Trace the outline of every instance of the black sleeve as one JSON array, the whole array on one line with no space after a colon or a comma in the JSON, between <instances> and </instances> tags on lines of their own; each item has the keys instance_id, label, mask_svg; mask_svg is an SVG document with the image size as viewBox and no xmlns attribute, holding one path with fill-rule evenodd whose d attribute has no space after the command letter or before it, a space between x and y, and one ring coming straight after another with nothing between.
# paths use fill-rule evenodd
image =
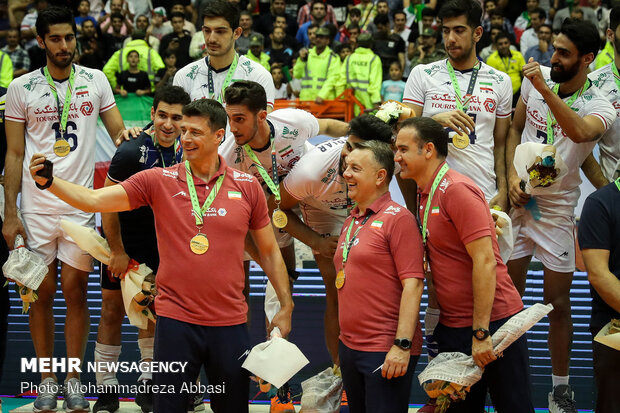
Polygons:
<instances>
[{"instance_id":1,"label":"black sleeve","mask_svg":"<svg viewBox=\"0 0 620 413\"><path fill-rule=\"evenodd\" d=\"M404 40L399 36L398 35L394 37L397 38L397 52L400 53L406 53L407 51L406 44Z\"/></svg>"},{"instance_id":2,"label":"black sleeve","mask_svg":"<svg viewBox=\"0 0 620 413\"><path fill-rule=\"evenodd\" d=\"M419 31L417 23L414 23L410 28L410 33L408 39L408 43L414 43L414 45L416 41L419 36Z\"/></svg>"},{"instance_id":3,"label":"black sleeve","mask_svg":"<svg viewBox=\"0 0 620 413\"><path fill-rule=\"evenodd\" d=\"M151 83L147 73L141 70L138 77L137 88L138 89L142 90L147 89L151 89Z\"/></svg>"},{"instance_id":4,"label":"black sleeve","mask_svg":"<svg viewBox=\"0 0 620 413\"><path fill-rule=\"evenodd\" d=\"M592 195L598 195L596 192L587 198L584 204L578 227L578 235L579 245L581 249L598 249L611 250L612 235L611 230L613 226L610 220L609 210L597 196Z\"/></svg>"},{"instance_id":5,"label":"black sleeve","mask_svg":"<svg viewBox=\"0 0 620 413\"><path fill-rule=\"evenodd\" d=\"M123 142L117 150L111 161L107 176L112 181L116 183L122 182L141 170L139 165L140 149L145 139L142 134L138 138Z\"/></svg>"},{"instance_id":6,"label":"black sleeve","mask_svg":"<svg viewBox=\"0 0 620 413\"><path fill-rule=\"evenodd\" d=\"M173 34L171 33L162 37L160 44L159 50L160 54L167 50L172 37L169 35Z\"/></svg>"}]
</instances>

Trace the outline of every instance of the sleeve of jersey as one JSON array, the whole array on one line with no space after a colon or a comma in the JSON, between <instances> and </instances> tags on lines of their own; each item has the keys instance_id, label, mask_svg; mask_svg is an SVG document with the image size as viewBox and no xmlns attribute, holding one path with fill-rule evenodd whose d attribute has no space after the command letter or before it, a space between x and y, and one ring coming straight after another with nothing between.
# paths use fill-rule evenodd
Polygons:
<instances>
[{"instance_id":1,"label":"sleeve of jersey","mask_svg":"<svg viewBox=\"0 0 620 413\"><path fill-rule=\"evenodd\" d=\"M462 182L456 183L452 182L449 186L444 197L442 197L442 202L439 208L444 208L446 213L454 224L457 232L461 240L465 245L482 237L495 235L491 233L489 207L480 189Z\"/></svg>"},{"instance_id":2,"label":"sleeve of jersey","mask_svg":"<svg viewBox=\"0 0 620 413\"><path fill-rule=\"evenodd\" d=\"M612 125L616 118L616 113L615 109L611 103L606 99L601 96L597 96L588 103L588 107L593 109L586 114L597 116L603 123L606 130Z\"/></svg>"},{"instance_id":3,"label":"sleeve of jersey","mask_svg":"<svg viewBox=\"0 0 620 413\"><path fill-rule=\"evenodd\" d=\"M579 245L581 249L596 249L611 250L611 241L612 237L611 230L612 226L608 210L597 197L590 196L586 200L584 204L579 223L578 234Z\"/></svg>"},{"instance_id":4,"label":"sleeve of jersey","mask_svg":"<svg viewBox=\"0 0 620 413\"><path fill-rule=\"evenodd\" d=\"M403 208L396 216L392 223L386 231L389 229L388 237L389 247L400 279L413 278L424 279L423 266L423 248L421 236L414 217L409 211Z\"/></svg>"},{"instance_id":5,"label":"sleeve of jersey","mask_svg":"<svg viewBox=\"0 0 620 413\"><path fill-rule=\"evenodd\" d=\"M113 93L110 84L107 79L103 73L98 71L97 74L97 87L101 88L101 92L100 113L103 113L111 109L116 106Z\"/></svg>"},{"instance_id":6,"label":"sleeve of jersey","mask_svg":"<svg viewBox=\"0 0 620 413\"><path fill-rule=\"evenodd\" d=\"M254 177L250 183L245 183L247 187L244 192L247 194L251 210L251 214L249 228L251 230L257 230L263 228L268 225L270 221L266 199L263 191L257 179Z\"/></svg>"},{"instance_id":7,"label":"sleeve of jersey","mask_svg":"<svg viewBox=\"0 0 620 413\"><path fill-rule=\"evenodd\" d=\"M151 195L153 192L152 187L153 181L158 173L160 176L163 171L159 168L142 171L132 176L128 179L120 183L120 184L126 192L129 199L131 209L135 209L144 206L150 205L152 200Z\"/></svg>"},{"instance_id":8,"label":"sleeve of jersey","mask_svg":"<svg viewBox=\"0 0 620 413\"><path fill-rule=\"evenodd\" d=\"M319 125L318 120L312 113L301 110L294 111L301 114L301 118L299 124L306 128L308 138L314 137L319 134Z\"/></svg>"},{"instance_id":9,"label":"sleeve of jersey","mask_svg":"<svg viewBox=\"0 0 620 413\"><path fill-rule=\"evenodd\" d=\"M311 182L310 175L307 171L306 165L312 166L310 161L309 154L306 154L296 163L291 171L287 175L282 182L284 189L293 197L298 200L302 200L310 196L311 196L310 187Z\"/></svg>"},{"instance_id":10,"label":"sleeve of jersey","mask_svg":"<svg viewBox=\"0 0 620 413\"><path fill-rule=\"evenodd\" d=\"M6 97L5 119L15 122L24 123L26 122L26 108L24 96L24 88L19 83L21 82L13 82L9 85Z\"/></svg>"},{"instance_id":11,"label":"sleeve of jersey","mask_svg":"<svg viewBox=\"0 0 620 413\"><path fill-rule=\"evenodd\" d=\"M133 151L129 150L129 144L132 142L124 142L117 150L112 159L110 165L107 176L111 181L117 184L127 179L139 171L134 167L135 163L135 156L133 156Z\"/></svg>"},{"instance_id":12,"label":"sleeve of jersey","mask_svg":"<svg viewBox=\"0 0 620 413\"><path fill-rule=\"evenodd\" d=\"M273 82L273 78L269 72L262 67L258 67L260 68L254 69L257 71L257 75L254 79L250 79L255 81L263 86L265 90L267 99L267 105L273 107L275 99L275 87Z\"/></svg>"},{"instance_id":13,"label":"sleeve of jersey","mask_svg":"<svg viewBox=\"0 0 620 413\"><path fill-rule=\"evenodd\" d=\"M503 81L498 85L500 89L499 93L499 100L496 113L496 118L507 118L511 116L512 112L512 101L513 97L512 88L512 83L511 78L507 75L503 75Z\"/></svg>"},{"instance_id":14,"label":"sleeve of jersey","mask_svg":"<svg viewBox=\"0 0 620 413\"><path fill-rule=\"evenodd\" d=\"M523 102L523 103L527 105L529 97L530 92L532 87L532 84L530 80L526 77L524 77L523 80L521 88L521 98L520 98Z\"/></svg>"},{"instance_id":15,"label":"sleeve of jersey","mask_svg":"<svg viewBox=\"0 0 620 413\"><path fill-rule=\"evenodd\" d=\"M425 97L424 92L422 88L424 82L422 65L418 65L412 70L407 80L403 97L403 103L408 104L412 104L424 107L424 103Z\"/></svg>"}]
</instances>

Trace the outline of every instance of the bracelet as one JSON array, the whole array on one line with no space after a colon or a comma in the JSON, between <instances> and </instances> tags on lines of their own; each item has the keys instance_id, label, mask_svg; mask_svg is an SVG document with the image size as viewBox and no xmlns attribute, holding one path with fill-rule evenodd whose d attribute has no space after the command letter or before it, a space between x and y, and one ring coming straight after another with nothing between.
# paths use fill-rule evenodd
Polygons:
<instances>
[{"instance_id":1,"label":"bracelet","mask_svg":"<svg viewBox=\"0 0 620 413\"><path fill-rule=\"evenodd\" d=\"M53 176L48 179L48 181L43 185L38 184L40 183L35 182L35 184L39 190L44 190L48 188L52 185L54 176L53 178Z\"/></svg>"}]
</instances>

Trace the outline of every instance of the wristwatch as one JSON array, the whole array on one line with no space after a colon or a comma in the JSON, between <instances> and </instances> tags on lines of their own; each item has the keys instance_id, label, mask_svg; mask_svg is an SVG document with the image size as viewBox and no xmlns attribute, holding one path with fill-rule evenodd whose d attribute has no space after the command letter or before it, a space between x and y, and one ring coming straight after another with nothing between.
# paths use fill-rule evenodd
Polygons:
<instances>
[{"instance_id":1,"label":"wristwatch","mask_svg":"<svg viewBox=\"0 0 620 413\"><path fill-rule=\"evenodd\" d=\"M489 330L483 328L473 329L473 338L474 336L477 340L482 341L486 339L486 338L490 336L490 334Z\"/></svg>"},{"instance_id":2,"label":"wristwatch","mask_svg":"<svg viewBox=\"0 0 620 413\"><path fill-rule=\"evenodd\" d=\"M404 350L408 350L411 349L412 341L406 338L398 338L394 340L394 345Z\"/></svg>"}]
</instances>

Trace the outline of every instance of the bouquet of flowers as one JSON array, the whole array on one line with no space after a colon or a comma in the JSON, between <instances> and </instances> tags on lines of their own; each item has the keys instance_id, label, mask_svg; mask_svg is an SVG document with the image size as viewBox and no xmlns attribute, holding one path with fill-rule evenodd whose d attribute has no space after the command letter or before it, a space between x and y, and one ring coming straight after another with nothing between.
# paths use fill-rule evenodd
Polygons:
<instances>
[{"instance_id":1,"label":"bouquet of flowers","mask_svg":"<svg viewBox=\"0 0 620 413\"><path fill-rule=\"evenodd\" d=\"M517 174L523 180L522 191L533 195L546 194L554 192L559 188L561 180L567 173L567 167L553 145L547 145L540 143L529 142L518 145L515 151L514 164Z\"/></svg>"},{"instance_id":2,"label":"bouquet of flowers","mask_svg":"<svg viewBox=\"0 0 620 413\"><path fill-rule=\"evenodd\" d=\"M411 117L414 117L415 115L412 109L406 106L399 102L392 100L388 100L382 104L378 110L375 114L375 116L392 126L394 126L399 122L403 121Z\"/></svg>"},{"instance_id":3,"label":"bouquet of flowers","mask_svg":"<svg viewBox=\"0 0 620 413\"><path fill-rule=\"evenodd\" d=\"M620 320L616 319L612 319L609 323L602 328L596 336L594 340L609 347L620 350Z\"/></svg>"}]
</instances>

